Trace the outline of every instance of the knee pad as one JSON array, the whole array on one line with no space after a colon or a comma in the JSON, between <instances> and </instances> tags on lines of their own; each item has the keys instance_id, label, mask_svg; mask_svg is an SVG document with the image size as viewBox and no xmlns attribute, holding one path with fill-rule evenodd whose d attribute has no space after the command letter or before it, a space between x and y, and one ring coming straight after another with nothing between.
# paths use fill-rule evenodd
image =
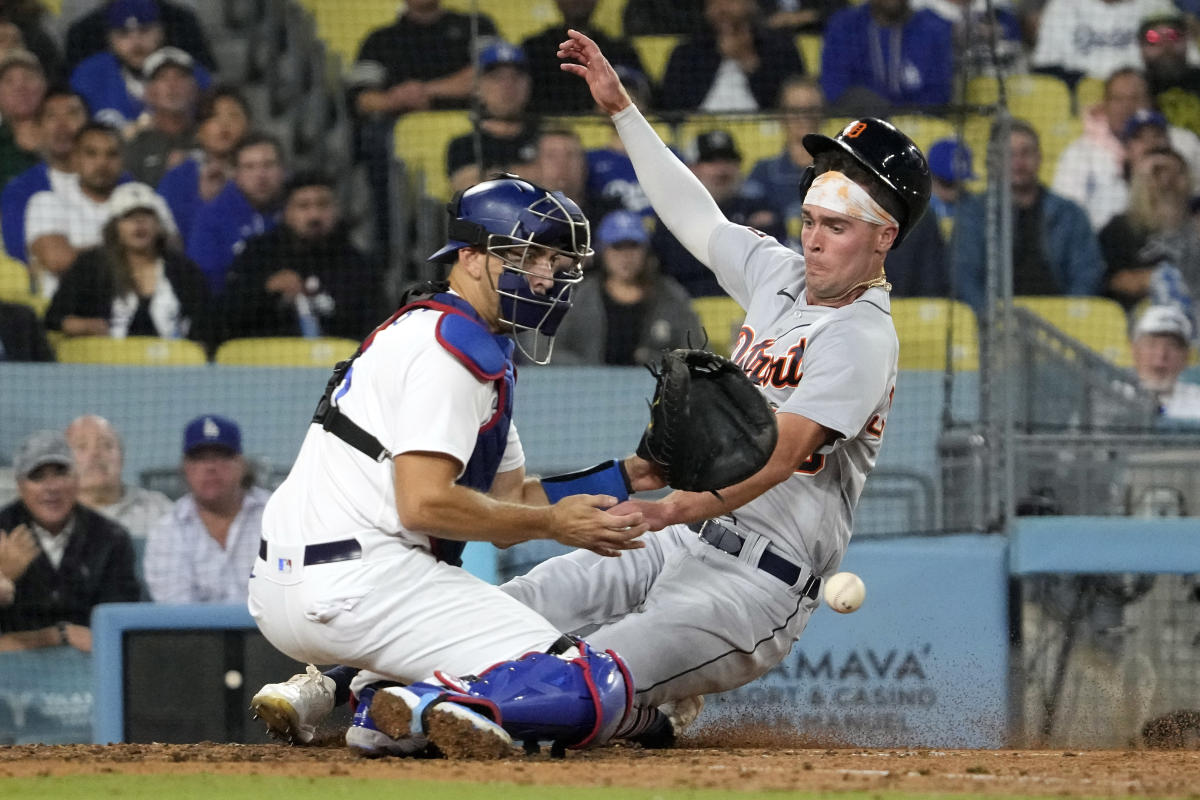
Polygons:
<instances>
[{"instance_id":1,"label":"knee pad","mask_svg":"<svg viewBox=\"0 0 1200 800\"><path fill-rule=\"evenodd\" d=\"M570 659L544 653L531 653L515 661L501 662L477 676L455 679L438 673L437 679L452 702L465 702L484 714L489 713L514 739L528 742L553 741L575 749L604 744L611 739L632 707L633 685L626 667L614 651L594 651L581 640L578 644L579 655Z\"/></svg>"}]
</instances>

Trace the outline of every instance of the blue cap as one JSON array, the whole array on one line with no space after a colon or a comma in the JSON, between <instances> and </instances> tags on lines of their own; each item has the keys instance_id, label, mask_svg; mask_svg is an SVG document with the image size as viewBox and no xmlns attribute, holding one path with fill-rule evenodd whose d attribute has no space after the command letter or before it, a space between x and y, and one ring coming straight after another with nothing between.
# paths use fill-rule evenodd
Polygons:
<instances>
[{"instance_id":1,"label":"blue cap","mask_svg":"<svg viewBox=\"0 0 1200 800\"><path fill-rule=\"evenodd\" d=\"M930 171L934 176L944 181L951 182L974 179L976 176L972 168L973 155L971 149L964 143L952 138L946 138L936 142L928 149L927 158Z\"/></svg>"},{"instance_id":2,"label":"blue cap","mask_svg":"<svg viewBox=\"0 0 1200 800\"><path fill-rule=\"evenodd\" d=\"M1164 131L1168 129L1168 122L1164 115L1157 111L1150 109L1139 109L1129 118L1124 127L1121 137L1123 141L1132 138L1144 127L1151 125L1158 127Z\"/></svg>"},{"instance_id":3,"label":"blue cap","mask_svg":"<svg viewBox=\"0 0 1200 800\"><path fill-rule=\"evenodd\" d=\"M133 29L160 21L160 10L156 0L116 0L109 5L107 12L108 25L110 29Z\"/></svg>"},{"instance_id":4,"label":"blue cap","mask_svg":"<svg viewBox=\"0 0 1200 800\"><path fill-rule=\"evenodd\" d=\"M186 426L184 434L183 452L186 457L198 448L208 446L223 447L239 455L242 451L240 427L233 420L217 415L204 415L194 419Z\"/></svg>"},{"instance_id":5,"label":"blue cap","mask_svg":"<svg viewBox=\"0 0 1200 800\"><path fill-rule=\"evenodd\" d=\"M485 72L496 67L508 65L526 69L526 57L522 48L502 40L497 39L490 42L479 52L479 66L481 71Z\"/></svg>"},{"instance_id":6,"label":"blue cap","mask_svg":"<svg viewBox=\"0 0 1200 800\"><path fill-rule=\"evenodd\" d=\"M630 242L645 246L649 244L650 237L645 227L644 221L642 216L626 210L618 210L610 213L604 217L594 234L597 249L602 250L619 243Z\"/></svg>"}]
</instances>

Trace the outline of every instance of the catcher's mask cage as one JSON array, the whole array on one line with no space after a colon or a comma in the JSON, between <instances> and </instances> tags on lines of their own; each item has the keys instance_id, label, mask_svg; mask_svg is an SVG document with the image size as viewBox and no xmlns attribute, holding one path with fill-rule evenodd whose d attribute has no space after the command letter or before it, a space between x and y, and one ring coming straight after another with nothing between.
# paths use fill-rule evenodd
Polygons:
<instances>
[{"instance_id":1,"label":"catcher's mask cage","mask_svg":"<svg viewBox=\"0 0 1200 800\"><path fill-rule=\"evenodd\" d=\"M892 249L898 246L927 209L931 191L931 175L926 158L911 139L888 122L872 117L851 121L833 138L818 134L808 134L803 137L803 146L814 157L826 151L841 151L851 156L858 164L882 180L901 202L904 212ZM802 202L817 175L813 166L808 166L802 173L799 185L799 192Z\"/></svg>"},{"instance_id":2,"label":"catcher's mask cage","mask_svg":"<svg viewBox=\"0 0 1200 800\"><path fill-rule=\"evenodd\" d=\"M582 261L592 254L589 222L577 204L561 192L551 191L509 174L477 185L457 194L449 204L448 243L430 257L429 261L453 262L459 249L475 246L500 260L504 269L494 284L500 299L500 320L509 327L521 352L536 364L547 364L552 354L554 334L571 305L570 288L583 279ZM535 288L533 281L550 281L550 286ZM519 335L526 331L535 334L528 339Z\"/></svg>"}]
</instances>

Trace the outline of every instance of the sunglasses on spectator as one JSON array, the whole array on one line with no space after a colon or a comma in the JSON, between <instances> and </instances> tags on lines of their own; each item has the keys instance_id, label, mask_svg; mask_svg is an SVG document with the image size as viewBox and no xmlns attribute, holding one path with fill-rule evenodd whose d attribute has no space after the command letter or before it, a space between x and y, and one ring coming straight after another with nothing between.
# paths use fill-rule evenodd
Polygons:
<instances>
[{"instance_id":1,"label":"sunglasses on spectator","mask_svg":"<svg viewBox=\"0 0 1200 800\"><path fill-rule=\"evenodd\" d=\"M1183 32L1177 29L1170 28L1160 30L1152 29L1145 32L1144 39L1146 43L1154 45L1166 42L1175 42L1180 41L1183 37Z\"/></svg>"}]
</instances>

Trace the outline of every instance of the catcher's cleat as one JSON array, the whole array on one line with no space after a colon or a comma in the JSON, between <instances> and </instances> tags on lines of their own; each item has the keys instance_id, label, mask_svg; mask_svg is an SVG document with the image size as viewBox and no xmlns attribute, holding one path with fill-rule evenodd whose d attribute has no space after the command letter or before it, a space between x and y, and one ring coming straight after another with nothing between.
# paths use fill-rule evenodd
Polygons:
<instances>
[{"instance_id":1,"label":"catcher's cleat","mask_svg":"<svg viewBox=\"0 0 1200 800\"><path fill-rule=\"evenodd\" d=\"M312 665L308 665L305 673L292 676L287 682L264 685L252 699L250 708L255 718L264 721L270 734L275 737L295 744L308 744L314 740L317 725L334 709L335 684Z\"/></svg>"},{"instance_id":2,"label":"catcher's cleat","mask_svg":"<svg viewBox=\"0 0 1200 800\"><path fill-rule=\"evenodd\" d=\"M392 686L377 691L369 704L368 717L377 731L395 741L408 741L427 743L440 754L450 759L496 759L513 755L513 742L508 733L488 718L462 705L446 700L444 695L431 693L420 694L403 687Z\"/></svg>"},{"instance_id":3,"label":"catcher's cleat","mask_svg":"<svg viewBox=\"0 0 1200 800\"><path fill-rule=\"evenodd\" d=\"M424 735L413 734L408 723L392 726L398 733L393 737L383 732L376 726L371 712L377 695L381 690L381 686L373 685L363 689L359 695L359 702L351 724L346 733L346 745L357 755L369 758L391 755L401 756L418 754L427 748L428 740Z\"/></svg>"}]
</instances>

